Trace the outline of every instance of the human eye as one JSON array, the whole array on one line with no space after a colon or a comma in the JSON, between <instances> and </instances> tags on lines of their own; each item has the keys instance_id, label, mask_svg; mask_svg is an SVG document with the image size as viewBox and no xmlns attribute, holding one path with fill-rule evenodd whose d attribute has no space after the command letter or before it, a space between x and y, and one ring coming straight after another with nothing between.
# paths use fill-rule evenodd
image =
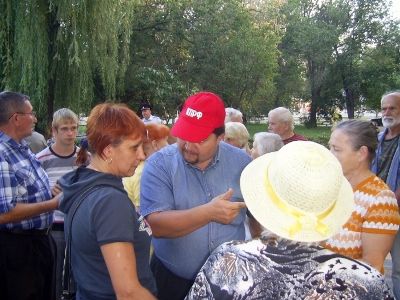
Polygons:
<instances>
[{"instance_id":1,"label":"human eye","mask_svg":"<svg viewBox=\"0 0 400 300\"><path fill-rule=\"evenodd\" d=\"M335 146L332 146L331 149L332 150L336 152L340 152L341 150L341 149Z\"/></svg>"},{"instance_id":2,"label":"human eye","mask_svg":"<svg viewBox=\"0 0 400 300\"><path fill-rule=\"evenodd\" d=\"M140 144L135 144L130 147L131 151L135 153L136 152L141 148L142 148L142 143L138 143Z\"/></svg>"}]
</instances>

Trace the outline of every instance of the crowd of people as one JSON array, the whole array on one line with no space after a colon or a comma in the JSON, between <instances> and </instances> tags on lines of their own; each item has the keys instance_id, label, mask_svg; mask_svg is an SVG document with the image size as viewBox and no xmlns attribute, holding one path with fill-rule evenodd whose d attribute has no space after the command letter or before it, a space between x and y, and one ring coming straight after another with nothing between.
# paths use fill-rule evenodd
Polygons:
<instances>
[{"instance_id":1,"label":"crowd of people","mask_svg":"<svg viewBox=\"0 0 400 300\"><path fill-rule=\"evenodd\" d=\"M171 129L151 113L150 103L141 104L142 120L126 105L114 103L97 104L88 115L86 138L80 145L76 145L79 117L67 107L54 112L51 126L52 144L47 146L34 130L37 119L28 95L5 91L0 94L0 298L5 299L62 299L66 294L65 277L72 285L67 286L77 299L378 299L400 299L400 238L399 234L400 164L400 91L385 93L381 99L383 131L379 132L369 121L351 120L340 122L332 128L328 149L294 132L294 119L289 109L279 106L268 113L268 129L254 134L252 148L249 144L250 136L239 110L225 106L223 99L211 92L198 92L186 98L178 118ZM384 260L390 252L393 260L392 276L393 290L384 279Z\"/></svg>"}]
</instances>

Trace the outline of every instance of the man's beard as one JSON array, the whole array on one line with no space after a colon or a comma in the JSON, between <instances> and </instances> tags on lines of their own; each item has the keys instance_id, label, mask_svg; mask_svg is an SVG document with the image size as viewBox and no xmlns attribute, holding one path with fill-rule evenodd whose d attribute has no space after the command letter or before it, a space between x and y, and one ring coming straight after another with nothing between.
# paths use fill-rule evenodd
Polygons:
<instances>
[{"instance_id":1,"label":"man's beard","mask_svg":"<svg viewBox=\"0 0 400 300\"><path fill-rule=\"evenodd\" d=\"M382 124L384 127L389 129L397 125L399 125L400 121L400 120L397 119L392 117L383 117L382 120Z\"/></svg>"}]
</instances>

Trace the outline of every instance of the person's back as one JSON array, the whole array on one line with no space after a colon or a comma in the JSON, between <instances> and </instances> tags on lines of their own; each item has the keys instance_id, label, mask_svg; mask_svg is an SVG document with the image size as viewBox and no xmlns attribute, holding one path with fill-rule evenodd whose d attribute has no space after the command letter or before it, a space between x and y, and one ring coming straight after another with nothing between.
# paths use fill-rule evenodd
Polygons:
<instances>
[{"instance_id":1,"label":"person's back","mask_svg":"<svg viewBox=\"0 0 400 300\"><path fill-rule=\"evenodd\" d=\"M24 138L32 152L36 154L37 153L38 153L47 147L47 144L45 139L44 136L36 131L33 131L31 135Z\"/></svg>"},{"instance_id":2,"label":"person's back","mask_svg":"<svg viewBox=\"0 0 400 300\"><path fill-rule=\"evenodd\" d=\"M244 242L240 241L233 241L224 244L214 251L200 272L193 286L186 299L214 299L218 300L243 299L332 299L392 299L390 290L385 283L384 278L377 270L364 263L335 253L316 245L306 245L302 243L279 239L261 238Z\"/></svg>"}]
</instances>

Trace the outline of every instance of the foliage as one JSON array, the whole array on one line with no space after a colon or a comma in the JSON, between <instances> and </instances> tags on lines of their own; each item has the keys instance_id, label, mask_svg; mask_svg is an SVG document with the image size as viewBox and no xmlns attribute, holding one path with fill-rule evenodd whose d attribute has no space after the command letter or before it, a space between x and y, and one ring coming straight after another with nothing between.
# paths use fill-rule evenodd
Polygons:
<instances>
[{"instance_id":1,"label":"foliage","mask_svg":"<svg viewBox=\"0 0 400 300\"><path fill-rule=\"evenodd\" d=\"M318 115L324 114L331 119L336 107L346 107L350 118L356 109L378 109L380 97L385 91L398 88L400 83L400 25L389 18L387 1L373 0L131 0L100 1L78 0L2 0L0 6L0 88L20 91L30 95L43 129L51 118L53 111L61 107L68 107L79 113L86 113L94 104L108 100L122 101L137 109L142 102L150 102L154 107L154 112L167 120L174 118L185 98L193 92L206 89L220 94L228 106L239 108L246 116L264 116L272 107L283 106L294 108L299 101L311 101L310 126L316 126Z\"/></svg>"},{"instance_id":2,"label":"foliage","mask_svg":"<svg viewBox=\"0 0 400 300\"><path fill-rule=\"evenodd\" d=\"M43 1L2 1L0 8L0 63L2 71L0 75L0 89L17 90L28 93L35 104L35 109L40 113L46 109L45 101L47 94L47 80L49 63L47 55L48 44L47 35L48 10Z\"/></svg>"},{"instance_id":3,"label":"foliage","mask_svg":"<svg viewBox=\"0 0 400 300\"><path fill-rule=\"evenodd\" d=\"M360 88L364 97L364 106L376 111L380 111L380 100L382 95L386 92L392 90L399 89L400 85L400 35L399 24L394 24L387 29L387 30L375 47L368 48L365 52L360 68L360 71L362 75L362 80L360 84Z\"/></svg>"},{"instance_id":4,"label":"foliage","mask_svg":"<svg viewBox=\"0 0 400 300\"><path fill-rule=\"evenodd\" d=\"M143 101L151 102L157 111L165 116L170 116L175 113L187 95L197 90L210 90L220 94L229 106L251 109L257 99L263 100L273 90L272 81L275 74L277 52L276 45L280 36L269 23L253 22L252 16L240 1L223 0L215 1L206 0L198 1L149 1L137 7L132 40L133 59L128 69L126 101L134 106Z\"/></svg>"},{"instance_id":5,"label":"foliage","mask_svg":"<svg viewBox=\"0 0 400 300\"><path fill-rule=\"evenodd\" d=\"M283 95L283 99L277 99L276 104L283 100L287 103L297 99L311 99L312 107L310 118L310 125L315 127L317 120L317 113L323 112L328 115L335 111L335 107L346 107L350 118L354 117L354 111L363 107L376 108L376 94L382 94L383 87L394 86L399 74L395 64L398 54L395 49L386 59L380 56L382 54L389 54L390 47L382 45L387 44L399 33L399 26L394 26L389 17L387 3L379 0L343 0L325 1L303 0L289 0L282 10L287 19L286 26L286 33L280 46L282 50L283 60L277 82L278 95ZM380 60L385 60L384 64L379 66L368 56L379 52ZM392 42L393 49L399 48ZM374 85L373 79L379 79ZM387 30L390 25L392 30Z\"/></svg>"},{"instance_id":6,"label":"foliage","mask_svg":"<svg viewBox=\"0 0 400 300\"><path fill-rule=\"evenodd\" d=\"M54 109L60 107L69 107L78 112L86 111L91 107L95 100L112 99L116 96L116 91L122 87L118 84L124 78L127 62L129 58L129 41L131 30L130 22L134 1L97 1L75 0L48 1L42 0L22 0L20 1L3 1L0 17L5 26L1 26L0 32L1 42L0 46L2 73L0 79L2 89L7 89L21 91L31 96L35 109L39 110L40 115L50 118ZM95 92L102 90L101 95Z\"/></svg>"}]
</instances>

